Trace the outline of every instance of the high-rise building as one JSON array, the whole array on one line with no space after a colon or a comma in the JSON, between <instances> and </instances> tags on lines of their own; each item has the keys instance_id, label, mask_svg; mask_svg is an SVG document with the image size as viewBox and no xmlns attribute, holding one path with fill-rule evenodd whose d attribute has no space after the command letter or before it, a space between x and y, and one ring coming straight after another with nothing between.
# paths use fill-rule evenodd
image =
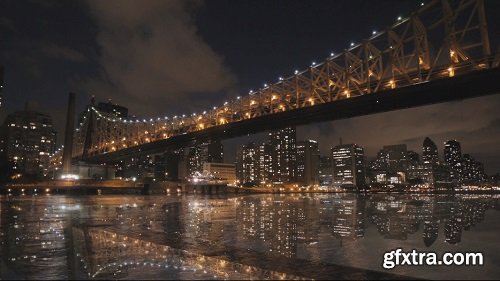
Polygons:
<instances>
[{"instance_id":1,"label":"high-rise building","mask_svg":"<svg viewBox=\"0 0 500 281\"><path fill-rule=\"evenodd\" d=\"M24 111L18 111L7 116L3 125L4 129L4 145L6 158L10 165L15 178L27 177L36 178L42 178L48 176L49 156L54 152L56 139L56 133L53 128L52 118L50 116L31 110L27 107Z\"/></svg>"},{"instance_id":2,"label":"high-rise building","mask_svg":"<svg viewBox=\"0 0 500 281\"><path fill-rule=\"evenodd\" d=\"M482 163L477 161L469 154L463 154L462 161L462 180L466 183L480 183L486 181L486 175L484 171L484 167Z\"/></svg>"},{"instance_id":3,"label":"high-rise building","mask_svg":"<svg viewBox=\"0 0 500 281\"><path fill-rule=\"evenodd\" d=\"M188 175L192 175L196 172L203 173L203 163L209 162L210 163L223 163L223 146L220 140L214 139L195 146L190 148L188 153L187 168Z\"/></svg>"},{"instance_id":4,"label":"high-rise building","mask_svg":"<svg viewBox=\"0 0 500 281\"><path fill-rule=\"evenodd\" d=\"M418 153L414 151L410 150L411 151L407 151L407 156L406 156L408 163L409 166L418 165L419 161L420 163L420 158Z\"/></svg>"},{"instance_id":5,"label":"high-rise building","mask_svg":"<svg viewBox=\"0 0 500 281\"><path fill-rule=\"evenodd\" d=\"M320 185L325 186L330 186L332 183L332 160L331 156L321 156L320 158L319 173L319 179Z\"/></svg>"},{"instance_id":6,"label":"high-rise building","mask_svg":"<svg viewBox=\"0 0 500 281\"><path fill-rule=\"evenodd\" d=\"M436 145L430 138L426 137L423 143L423 152L422 156L423 164L425 165L432 164L430 165L437 164L439 161L438 154L438 150Z\"/></svg>"},{"instance_id":7,"label":"high-rise building","mask_svg":"<svg viewBox=\"0 0 500 281\"><path fill-rule=\"evenodd\" d=\"M389 171L394 172L398 172L405 171L407 168L407 158L406 160L407 152L407 148L406 144L398 144L396 145L388 145L383 147L383 150L387 151L388 159L388 167Z\"/></svg>"},{"instance_id":8,"label":"high-rise building","mask_svg":"<svg viewBox=\"0 0 500 281\"><path fill-rule=\"evenodd\" d=\"M301 182L306 186L315 185L319 185L319 167L320 155L317 141L311 140L297 142L297 180Z\"/></svg>"},{"instance_id":9,"label":"high-rise building","mask_svg":"<svg viewBox=\"0 0 500 281\"><path fill-rule=\"evenodd\" d=\"M460 182L461 178L462 170L462 161L461 146L459 141L453 140L449 140L445 142L444 151L444 160L447 165L451 168L451 179L456 182Z\"/></svg>"},{"instance_id":10,"label":"high-rise building","mask_svg":"<svg viewBox=\"0 0 500 281\"><path fill-rule=\"evenodd\" d=\"M364 155L364 149L356 144L347 144L343 145L338 145L332 148L333 174L333 184L357 189L359 191L364 190L365 186L365 178Z\"/></svg>"},{"instance_id":11,"label":"high-rise building","mask_svg":"<svg viewBox=\"0 0 500 281\"><path fill-rule=\"evenodd\" d=\"M237 173L239 182L242 184L253 182L260 180L259 173L259 146L254 143L255 142L251 142L243 145L239 148L237 155L238 158L237 163Z\"/></svg>"},{"instance_id":12,"label":"high-rise building","mask_svg":"<svg viewBox=\"0 0 500 281\"><path fill-rule=\"evenodd\" d=\"M167 180L174 181L179 179L179 164L183 151L184 150L178 150L176 151L172 151L166 152L160 155L156 155L154 160L154 164L155 178L161 180Z\"/></svg>"},{"instance_id":13,"label":"high-rise building","mask_svg":"<svg viewBox=\"0 0 500 281\"><path fill-rule=\"evenodd\" d=\"M258 175L259 173L258 179L261 181L272 181L273 171L274 173L273 166L273 150L272 146L268 143L263 143L259 146L258 157Z\"/></svg>"},{"instance_id":14,"label":"high-rise building","mask_svg":"<svg viewBox=\"0 0 500 281\"><path fill-rule=\"evenodd\" d=\"M399 172L404 172L408 169L407 150L406 144L400 144L396 145L388 145L383 147L377 154L377 158L370 163L370 177L381 173L386 174L388 173L393 174Z\"/></svg>"},{"instance_id":15,"label":"high-rise building","mask_svg":"<svg viewBox=\"0 0 500 281\"><path fill-rule=\"evenodd\" d=\"M272 178L273 182L291 182L296 180L296 131L295 127L289 127L284 129L274 130L269 133L269 142L272 148Z\"/></svg>"}]
</instances>

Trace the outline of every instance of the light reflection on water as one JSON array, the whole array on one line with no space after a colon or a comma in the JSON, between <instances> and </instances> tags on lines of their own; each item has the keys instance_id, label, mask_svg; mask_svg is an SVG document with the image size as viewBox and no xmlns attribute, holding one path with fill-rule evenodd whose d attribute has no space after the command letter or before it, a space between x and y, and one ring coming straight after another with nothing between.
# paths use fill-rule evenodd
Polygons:
<instances>
[{"instance_id":1,"label":"light reflection on water","mask_svg":"<svg viewBox=\"0 0 500 281\"><path fill-rule=\"evenodd\" d=\"M399 195L377 194L363 197L352 194L326 194L296 195L266 195L227 197L177 196L39 196L1 197L0 234L0 278L55 279L260 279L335 278L368 279L401 277L387 274L396 274L413 277L437 279L460 279L464 277L476 279L497 279L500 275L500 248L497 241L500 233L500 201L496 195ZM382 269L383 252L396 249L444 252L483 252L486 266L473 268L469 267L398 267L393 270Z\"/></svg>"}]
</instances>

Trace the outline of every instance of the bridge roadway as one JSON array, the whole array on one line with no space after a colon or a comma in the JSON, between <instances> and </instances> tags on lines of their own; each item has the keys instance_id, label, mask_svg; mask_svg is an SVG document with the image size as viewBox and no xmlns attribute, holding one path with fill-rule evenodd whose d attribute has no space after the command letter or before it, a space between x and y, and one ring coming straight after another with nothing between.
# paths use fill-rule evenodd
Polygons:
<instances>
[{"instance_id":1,"label":"bridge roadway","mask_svg":"<svg viewBox=\"0 0 500 281\"><path fill-rule=\"evenodd\" d=\"M468 74L426 82L410 86L341 100L277 113L217 126L206 129L177 136L116 151L89 157L86 161L95 163L112 162L137 155L160 153L172 149L176 149L188 146L196 141L204 141L212 138L225 139L281 128L349 118L378 113L439 103L461 100L500 93L500 67L491 69L479 70Z\"/></svg>"}]
</instances>

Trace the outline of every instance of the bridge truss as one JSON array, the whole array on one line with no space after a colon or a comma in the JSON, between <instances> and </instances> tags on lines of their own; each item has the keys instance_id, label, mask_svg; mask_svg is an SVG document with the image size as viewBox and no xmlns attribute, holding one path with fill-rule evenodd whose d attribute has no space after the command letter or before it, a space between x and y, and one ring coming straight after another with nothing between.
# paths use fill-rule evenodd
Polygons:
<instances>
[{"instance_id":1,"label":"bridge truss","mask_svg":"<svg viewBox=\"0 0 500 281\"><path fill-rule=\"evenodd\" d=\"M93 105L89 106L85 115L81 119L75 132L74 158L83 158L116 151L218 126L282 112L373 94L392 89L409 86L499 66L499 59L492 54L485 12L485 4L483 0L434 0L422 6L408 17L400 19L393 25L380 32L373 32L371 37L351 46L339 54L332 54L321 63L313 64L304 71L296 71L292 76L285 78L280 77L278 81L259 90L237 98L199 114L143 119L131 119L119 118L111 114L98 111Z\"/></svg>"}]
</instances>

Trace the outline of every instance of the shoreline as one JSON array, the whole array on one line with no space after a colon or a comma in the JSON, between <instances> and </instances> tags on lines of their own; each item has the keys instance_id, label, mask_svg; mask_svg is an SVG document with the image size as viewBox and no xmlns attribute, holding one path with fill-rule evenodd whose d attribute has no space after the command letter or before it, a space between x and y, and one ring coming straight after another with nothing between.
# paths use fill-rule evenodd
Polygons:
<instances>
[{"instance_id":1,"label":"shoreline","mask_svg":"<svg viewBox=\"0 0 500 281\"><path fill-rule=\"evenodd\" d=\"M451 195L458 194L491 195L500 194L500 190L477 190L471 191L457 190L417 191L370 191L364 192L331 190L302 190L298 191L286 190L270 190L234 187L230 186L226 188L222 189L203 191L199 191L192 189L184 189L172 192L161 189L154 190L150 189L148 185L131 187L105 186L82 185L80 186L52 186L33 184L19 184L14 186L0 186L0 194L8 196L39 195L166 195L181 195L188 194L207 195L238 194L242 195L263 194L355 194L363 196L367 196L373 194L389 194L400 195L404 194L419 195Z\"/></svg>"}]
</instances>

